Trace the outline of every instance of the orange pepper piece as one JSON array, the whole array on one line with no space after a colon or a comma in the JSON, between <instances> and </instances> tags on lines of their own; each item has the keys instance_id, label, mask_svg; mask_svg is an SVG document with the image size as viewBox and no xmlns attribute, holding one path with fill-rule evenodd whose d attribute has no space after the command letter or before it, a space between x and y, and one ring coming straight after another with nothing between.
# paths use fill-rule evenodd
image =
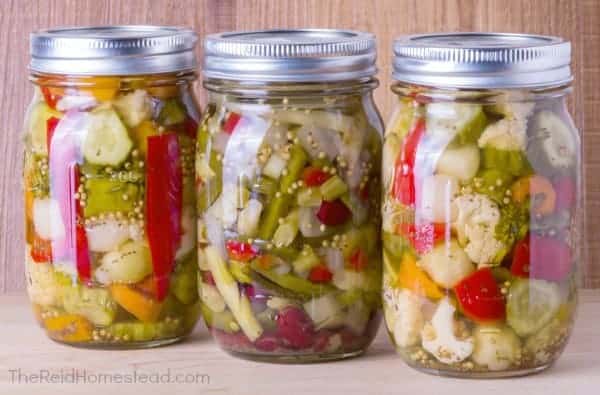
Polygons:
<instances>
[{"instance_id":1,"label":"orange pepper piece","mask_svg":"<svg viewBox=\"0 0 600 395\"><path fill-rule=\"evenodd\" d=\"M554 211L556 203L556 194L550 181L545 177L538 175L533 175L520 178L512 185L511 189L513 200L518 203L523 203L529 198L531 202L531 209L534 214L546 215L550 214Z\"/></svg>"},{"instance_id":2,"label":"orange pepper piece","mask_svg":"<svg viewBox=\"0 0 600 395\"><path fill-rule=\"evenodd\" d=\"M152 290L151 286L147 285L145 281L154 281L150 276L150 280L145 280L141 282L139 287L120 284L114 284L110 286L111 294L118 304L141 321L146 322L152 322L157 320L162 310L163 303L157 301L152 294Z\"/></svg>"},{"instance_id":3,"label":"orange pepper piece","mask_svg":"<svg viewBox=\"0 0 600 395\"><path fill-rule=\"evenodd\" d=\"M57 316L44 319L44 325L50 337L59 341L76 342L86 342L92 340L92 324L82 316L74 314L65 314Z\"/></svg>"},{"instance_id":4,"label":"orange pepper piece","mask_svg":"<svg viewBox=\"0 0 600 395\"><path fill-rule=\"evenodd\" d=\"M409 253L404 253L400 265L397 275L397 285L398 287L410 290L418 294L427 296L428 298L436 300L441 299L444 295L440 288L433 282L423 270L418 267L414 256Z\"/></svg>"}]
</instances>

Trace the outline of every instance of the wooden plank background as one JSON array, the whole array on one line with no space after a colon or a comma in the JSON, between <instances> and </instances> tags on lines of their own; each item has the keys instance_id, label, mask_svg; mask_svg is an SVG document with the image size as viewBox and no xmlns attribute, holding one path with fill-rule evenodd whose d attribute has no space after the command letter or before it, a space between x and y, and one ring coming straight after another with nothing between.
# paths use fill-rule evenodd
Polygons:
<instances>
[{"instance_id":1,"label":"wooden plank background","mask_svg":"<svg viewBox=\"0 0 600 395\"><path fill-rule=\"evenodd\" d=\"M33 91L27 81L28 35L33 30L54 26L131 23L144 24L173 24L193 27L201 35L217 31L285 27L326 27L358 29L374 32L378 37L381 86L375 96L384 118L390 113L392 97L389 89L392 39L401 34L440 31L497 31L538 33L564 36L573 42L573 67L577 80L571 104L575 121L583 135L587 185L585 193L585 262L582 266L584 285L588 287L600 287L600 176L600 156L593 151L600 148L600 0L594 0L296 0L208 0L204 1L182 0L0 0L0 109L2 125L0 133L0 263L0 293L23 288L22 235L22 210L20 184L22 116Z\"/></svg>"}]
</instances>

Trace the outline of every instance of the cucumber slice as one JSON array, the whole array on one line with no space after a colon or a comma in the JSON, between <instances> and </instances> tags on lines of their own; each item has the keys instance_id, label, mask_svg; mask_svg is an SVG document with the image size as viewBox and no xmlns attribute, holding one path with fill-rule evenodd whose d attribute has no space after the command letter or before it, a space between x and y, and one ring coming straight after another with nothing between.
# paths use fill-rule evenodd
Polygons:
<instances>
[{"instance_id":1,"label":"cucumber slice","mask_svg":"<svg viewBox=\"0 0 600 395\"><path fill-rule=\"evenodd\" d=\"M475 267L464 250L460 246L457 241L453 239L449 242L439 244L421 258L421 266L436 284L444 288L449 289L453 288L463 279L475 271Z\"/></svg>"},{"instance_id":2,"label":"cucumber slice","mask_svg":"<svg viewBox=\"0 0 600 395\"><path fill-rule=\"evenodd\" d=\"M108 290L100 288L90 288L80 285L75 285L71 286L66 286L62 288L63 306L65 311L71 314L78 314L83 316L93 323L100 326L105 326L109 325L114 321L117 311L117 304L111 296Z\"/></svg>"},{"instance_id":3,"label":"cucumber slice","mask_svg":"<svg viewBox=\"0 0 600 395\"><path fill-rule=\"evenodd\" d=\"M121 246L118 251L113 251L104 255L101 260L101 264L94 273L94 278L102 284L125 283L129 284L139 282L147 276L152 273L152 267L149 247L143 242L139 242L131 241Z\"/></svg>"},{"instance_id":4,"label":"cucumber slice","mask_svg":"<svg viewBox=\"0 0 600 395\"><path fill-rule=\"evenodd\" d=\"M472 178L478 171L480 163L480 155L479 148L473 144L469 144L458 147L447 147L438 160L436 166L436 171L439 173L457 178L462 181L466 181Z\"/></svg>"},{"instance_id":5,"label":"cucumber slice","mask_svg":"<svg viewBox=\"0 0 600 395\"><path fill-rule=\"evenodd\" d=\"M130 238L130 232L129 223L125 221L120 221L111 219L101 221L92 223L86 225L86 234L90 251L104 253L116 250L128 239Z\"/></svg>"},{"instance_id":6,"label":"cucumber slice","mask_svg":"<svg viewBox=\"0 0 600 395\"><path fill-rule=\"evenodd\" d=\"M544 110L536 114L533 121L533 132L534 144L530 144L529 150L531 159L537 167L543 168L548 166L554 169L562 170L574 166L577 156L577 138L573 130L556 114L550 111Z\"/></svg>"},{"instance_id":7,"label":"cucumber slice","mask_svg":"<svg viewBox=\"0 0 600 395\"><path fill-rule=\"evenodd\" d=\"M320 285L316 284L292 274L278 274L273 271L263 269L253 262L251 265L253 271L280 287L289 291L292 295L296 294L296 297L307 298L316 297L331 291L335 289L329 285Z\"/></svg>"},{"instance_id":8,"label":"cucumber slice","mask_svg":"<svg viewBox=\"0 0 600 395\"><path fill-rule=\"evenodd\" d=\"M133 211L139 196L139 188L137 184L129 183L107 178L92 178L85 181L85 191L87 195L86 204L84 208L84 217L89 218L103 213L120 212L128 212Z\"/></svg>"},{"instance_id":9,"label":"cucumber slice","mask_svg":"<svg viewBox=\"0 0 600 395\"><path fill-rule=\"evenodd\" d=\"M166 126L170 126L182 123L186 117L186 111L182 104L176 99L169 99L164 102L164 104L160 112L158 118L159 123Z\"/></svg>"},{"instance_id":10,"label":"cucumber slice","mask_svg":"<svg viewBox=\"0 0 600 395\"><path fill-rule=\"evenodd\" d=\"M32 106L28 115L29 122L28 125L31 147L36 154L47 155L47 120L52 117L60 118L63 115L58 111L54 110L48 106L45 102L39 102Z\"/></svg>"},{"instance_id":11,"label":"cucumber slice","mask_svg":"<svg viewBox=\"0 0 600 395\"><path fill-rule=\"evenodd\" d=\"M510 288L507 300L507 322L515 331L520 336L527 336L537 332L547 324L556 314L560 306L561 300L559 287L555 284L541 280L528 279L530 280L518 280L514 282Z\"/></svg>"},{"instance_id":12,"label":"cucumber slice","mask_svg":"<svg viewBox=\"0 0 600 395\"><path fill-rule=\"evenodd\" d=\"M382 233L383 239L383 246L385 251L392 257L399 259L401 258L405 249L410 247L407 242L405 238L399 235L385 231Z\"/></svg>"},{"instance_id":13,"label":"cucumber slice","mask_svg":"<svg viewBox=\"0 0 600 395\"><path fill-rule=\"evenodd\" d=\"M117 166L125 160L133 146L133 143L129 136L126 128L121 120L115 111L111 109L105 109L89 113L87 133L83 145L83 154L85 159L92 164Z\"/></svg>"},{"instance_id":14,"label":"cucumber slice","mask_svg":"<svg viewBox=\"0 0 600 395\"><path fill-rule=\"evenodd\" d=\"M427 115L426 123L427 127L427 132L433 134L439 134L443 136L454 136L453 143L460 145L472 143L476 143L487 124L487 118L481 106L472 104L462 103L457 103L441 102L428 104L426 111Z\"/></svg>"},{"instance_id":15,"label":"cucumber slice","mask_svg":"<svg viewBox=\"0 0 600 395\"><path fill-rule=\"evenodd\" d=\"M495 169L509 174L515 176L520 176L532 173L531 172L531 166L525 153L525 152L517 150L504 150L488 146L481 149L481 164L483 169Z\"/></svg>"},{"instance_id":16,"label":"cucumber slice","mask_svg":"<svg viewBox=\"0 0 600 395\"><path fill-rule=\"evenodd\" d=\"M153 323L147 322L122 322L116 323L106 328L105 331L108 337L117 338L122 340L126 339L132 342L140 342L171 337L177 335L181 328L183 322L179 319L173 319Z\"/></svg>"},{"instance_id":17,"label":"cucumber slice","mask_svg":"<svg viewBox=\"0 0 600 395\"><path fill-rule=\"evenodd\" d=\"M196 258L195 254L191 254L193 255L186 261L178 265L173 276L171 287L171 291L178 300L185 305L190 305L197 302L199 294L198 289L197 273Z\"/></svg>"}]
</instances>

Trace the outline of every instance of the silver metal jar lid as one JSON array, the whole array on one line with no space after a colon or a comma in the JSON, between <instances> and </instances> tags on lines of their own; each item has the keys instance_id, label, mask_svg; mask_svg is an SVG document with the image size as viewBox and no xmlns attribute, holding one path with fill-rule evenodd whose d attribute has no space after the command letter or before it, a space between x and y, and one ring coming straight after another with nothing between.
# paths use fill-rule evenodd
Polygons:
<instances>
[{"instance_id":1,"label":"silver metal jar lid","mask_svg":"<svg viewBox=\"0 0 600 395\"><path fill-rule=\"evenodd\" d=\"M405 36L396 39L394 43L393 77L399 81L428 86L454 88L539 88L569 83L573 78L570 70L571 54L571 43L558 37L535 35L495 33L453 33L449 34L429 34Z\"/></svg>"},{"instance_id":2,"label":"silver metal jar lid","mask_svg":"<svg viewBox=\"0 0 600 395\"><path fill-rule=\"evenodd\" d=\"M135 75L192 70L197 67L196 58L193 50L197 41L197 35L192 30L176 27L131 25L129 26L105 26L50 29L32 33L30 37L31 71L55 74L92 75Z\"/></svg>"},{"instance_id":3,"label":"silver metal jar lid","mask_svg":"<svg viewBox=\"0 0 600 395\"><path fill-rule=\"evenodd\" d=\"M206 78L222 79L240 81L293 82L316 82L348 80L374 76L377 72L376 63L376 42L374 36L368 33L346 30L312 29L272 30L241 32L232 32L209 35L205 40L205 50L203 71Z\"/></svg>"}]
</instances>

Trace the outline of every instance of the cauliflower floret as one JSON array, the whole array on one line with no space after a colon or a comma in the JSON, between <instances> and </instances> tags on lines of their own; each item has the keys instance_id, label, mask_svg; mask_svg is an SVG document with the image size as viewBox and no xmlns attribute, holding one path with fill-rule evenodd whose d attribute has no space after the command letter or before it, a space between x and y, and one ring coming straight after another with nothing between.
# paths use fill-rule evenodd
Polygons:
<instances>
[{"instance_id":1,"label":"cauliflower floret","mask_svg":"<svg viewBox=\"0 0 600 395\"><path fill-rule=\"evenodd\" d=\"M32 302L42 306L48 306L56 304L59 300L59 290L55 279L53 265L44 263L42 264L34 262L31 258L30 246L26 248L26 270L27 288L28 294Z\"/></svg>"},{"instance_id":2,"label":"cauliflower floret","mask_svg":"<svg viewBox=\"0 0 600 395\"><path fill-rule=\"evenodd\" d=\"M503 103L497 104L493 106L493 111L502 115L507 119L512 120L522 120L526 121L527 119L532 113L536 103L530 102L522 102L518 103L512 102L514 103Z\"/></svg>"},{"instance_id":3,"label":"cauliflower floret","mask_svg":"<svg viewBox=\"0 0 600 395\"><path fill-rule=\"evenodd\" d=\"M421 333L423 348L430 353L439 361L446 364L451 364L460 362L465 360L473 353L474 345L473 339L467 331L465 327L461 328L460 338L455 332L455 328L458 326L454 316L456 309L450 302L449 298L444 298L440 302L430 322L426 323Z\"/></svg>"},{"instance_id":4,"label":"cauliflower floret","mask_svg":"<svg viewBox=\"0 0 600 395\"><path fill-rule=\"evenodd\" d=\"M486 366L489 370L494 371L506 370L520 359L521 355L521 344L519 338L512 329L506 326L494 327L496 326L481 326L476 329L474 334L475 342L475 349L472 356L473 361L479 365Z\"/></svg>"},{"instance_id":5,"label":"cauliflower floret","mask_svg":"<svg viewBox=\"0 0 600 395\"><path fill-rule=\"evenodd\" d=\"M145 120L150 119L152 111L150 100L147 92L143 90L139 89L120 97L114 101L113 105L117 110L125 123L129 127L135 127Z\"/></svg>"},{"instance_id":6,"label":"cauliflower floret","mask_svg":"<svg viewBox=\"0 0 600 395\"><path fill-rule=\"evenodd\" d=\"M393 335L394 341L398 347L407 347L417 345L421 339L421 332L424 325L424 317L421 308L422 303L419 297L408 290L403 290L390 288L386 288L384 292L384 309L386 313L386 322Z\"/></svg>"},{"instance_id":7,"label":"cauliflower floret","mask_svg":"<svg viewBox=\"0 0 600 395\"><path fill-rule=\"evenodd\" d=\"M489 146L505 150L524 150L526 146L527 119L533 111L534 103L505 103L494 106L494 110L503 115L503 119L488 126L478 140L479 147Z\"/></svg>"},{"instance_id":8,"label":"cauliflower floret","mask_svg":"<svg viewBox=\"0 0 600 395\"><path fill-rule=\"evenodd\" d=\"M453 203L457 211L457 220L452 224L458 235L459 242L465 246L465 251L471 260L481 265L493 263L494 259L499 252L505 247L503 243L495 238L495 228L500 220L500 211L496 203L486 196L482 194L468 194L457 197Z\"/></svg>"}]
</instances>

